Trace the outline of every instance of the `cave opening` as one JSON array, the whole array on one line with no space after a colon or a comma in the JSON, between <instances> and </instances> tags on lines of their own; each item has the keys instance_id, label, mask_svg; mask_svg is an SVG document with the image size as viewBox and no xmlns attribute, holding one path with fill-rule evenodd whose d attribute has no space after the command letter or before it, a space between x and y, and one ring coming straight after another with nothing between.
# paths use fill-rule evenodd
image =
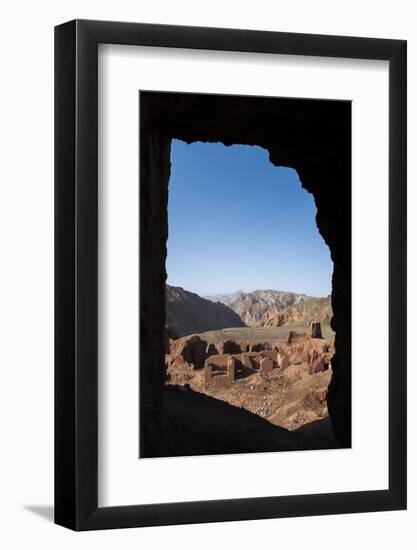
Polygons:
<instances>
[{"instance_id":1,"label":"cave opening","mask_svg":"<svg viewBox=\"0 0 417 550\"><path fill-rule=\"evenodd\" d=\"M188 385L193 390L244 408L278 426L301 433L315 425L315 431L331 445L334 440L327 417L327 390L331 376L331 360L334 348L334 334L330 325L332 314L330 297L333 266L328 248L318 231L315 219L317 212L312 195L302 188L297 172L292 168L276 167L269 162L268 151L257 146L194 142L190 144L174 139L171 144L171 167L168 188L168 218L166 310L167 346L166 355L167 385Z\"/></svg>"},{"instance_id":2,"label":"cave opening","mask_svg":"<svg viewBox=\"0 0 417 550\"><path fill-rule=\"evenodd\" d=\"M312 194L303 188L296 171L292 168L270 164L267 150L258 146L238 145L225 146L221 143L194 142L190 144L174 139L171 144L170 162L171 166L168 188L168 234L166 267L168 284L180 286L201 296L214 296L243 290L247 292L257 289L279 288L314 297L330 295L333 266L328 247L319 233L315 219L317 211Z\"/></svg>"},{"instance_id":3,"label":"cave opening","mask_svg":"<svg viewBox=\"0 0 417 550\"><path fill-rule=\"evenodd\" d=\"M331 304L333 312L331 328L335 334L335 353L332 359L332 376L327 397L329 415L339 447L349 447L351 440L351 372L350 368L351 294L351 257L350 253L351 233L351 199L350 195L351 161L350 139L351 125L351 102L264 98L194 94L142 92L140 96L141 122L140 128L141 154L141 215L141 244L142 267L141 272L141 387L147 390L141 394L141 456L161 456L161 447L166 443L163 408L165 403L164 388L166 377L164 357L166 339L165 328L165 295L168 228L168 184L170 177L171 144L176 140L190 144L196 142L213 143L218 142L226 146L238 143L247 146L257 146L268 152L269 161L275 166L292 166L299 176L302 187L311 193L317 208L316 220L319 233L329 248L333 265ZM180 427L171 425L170 432L179 435ZM225 452L214 446L211 452ZM204 449L192 454L205 454Z\"/></svg>"}]
</instances>

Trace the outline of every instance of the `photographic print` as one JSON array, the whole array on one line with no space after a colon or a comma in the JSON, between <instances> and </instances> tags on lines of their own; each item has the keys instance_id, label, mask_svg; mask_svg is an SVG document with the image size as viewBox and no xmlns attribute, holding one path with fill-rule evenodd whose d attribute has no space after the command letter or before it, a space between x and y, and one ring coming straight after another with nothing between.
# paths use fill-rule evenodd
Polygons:
<instances>
[{"instance_id":1,"label":"photographic print","mask_svg":"<svg viewBox=\"0 0 417 550\"><path fill-rule=\"evenodd\" d=\"M406 262L406 201L407 42L401 40L100 21L72 20L55 28L55 523L77 531L397 510L407 507Z\"/></svg>"},{"instance_id":2,"label":"photographic print","mask_svg":"<svg viewBox=\"0 0 417 550\"><path fill-rule=\"evenodd\" d=\"M155 271L163 288L165 318L155 315L148 293L141 286L140 458L155 457L346 448L351 445L350 344L351 288L351 102L345 101L215 95L140 91L140 160L141 209L153 212L147 219L160 226L163 246L153 257L164 259L163 269ZM146 349L150 325L162 335L163 349L154 349L152 355L162 368L152 367ZM141 246L149 246L149 224L141 223Z\"/></svg>"}]
</instances>

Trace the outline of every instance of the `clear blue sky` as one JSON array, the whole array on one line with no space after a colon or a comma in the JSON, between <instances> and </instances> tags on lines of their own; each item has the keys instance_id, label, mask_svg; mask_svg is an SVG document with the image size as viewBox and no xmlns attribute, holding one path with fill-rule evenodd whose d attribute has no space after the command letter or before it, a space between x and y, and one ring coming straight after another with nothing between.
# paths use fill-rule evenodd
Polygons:
<instances>
[{"instance_id":1,"label":"clear blue sky","mask_svg":"<svg viewBox=\"0 0 417 550\"><path fill-rule=\"evenodd\" d=\"M168 211L169 229L167 265L168 283L202 295L233 292L240 289L246 292L258 289L270 289L299 292L314 296L327 296L331 291L331 278L333 266L328 248L318 231L315 221L316 209L313 196L302 188L297 172L293 169L273 166L269 161L267 151L259 147L236 145L227 147L219 143L185 143L174 139L172 143Z\"/></svg>"}]
</instances>

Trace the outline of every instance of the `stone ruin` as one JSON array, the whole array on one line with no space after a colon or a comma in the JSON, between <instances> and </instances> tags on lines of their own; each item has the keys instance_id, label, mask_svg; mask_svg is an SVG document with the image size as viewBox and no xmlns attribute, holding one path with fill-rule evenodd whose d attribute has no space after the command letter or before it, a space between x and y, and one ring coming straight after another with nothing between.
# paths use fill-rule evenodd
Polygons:
<instances>
[{"instance_id":1,"label":"stone ruin","mask_svg":"<svg viewBox=\"0 0 417 550\"><path fill-rule=\"evenodd\" d=\"M204 376L205 386L213 385L227 387L231 385L236 378L236 375L244 370L248 370L265 374L272 372L274 368L280 367L283 362L283 357L276 350L266 350L261 352L246 352L238 354L224 354L212 355L206 359L204 367Z\"/></svg>"},{"instance_id":2,"label":"stone ruin","mask_svg":"<svg viewBox=\"0 0 417 550\"><path fill-rule=\"evenodd\" d=\"M249 341L228 340L216 345L212 343L209 344L198 335L194 335L174 340L165 338L165 357L168 375L167 381L180 384L189 382L194 376L193 371L204 369L204 383L206 387L213 386L228 387L245 372L259 373L265 375L272 373L274 369L278 368L282 370L294 365L305 365L311 375L328 370L331 365L332 352L331 347L321 335L321 327L319 322L311 324L311 334L290 331L287 341L282 341L275 344Z\"/></svg>"},{"instance_id":3,"label":"stone ruin","mask_svg":"<svg viewBox=\"0 0 417 550\"><path fill-rule=\"evenodd\" d=\"M290 331L287 338L287 344L291 344L295 342L302 342L308 340L311 336L307 333L299 333L295 331Z\"/></svg>"},{"instance_id":4,"label":"stone ruin","mask_svg":"<svg viewBox=\"0 0 417 550\"><path fill-rule=\"evenodd\" d=\"M288 335L287 342L288 344L292 343L296 341L301 341L311 339L309 338L316 339L323 339L321 328L321 323L312 321L310 325L311 330L310 334L306 332L302 333L299 333L295 331L290 331Z\"/></svg>"},{"instance_id":5,"label":"stone ruin","mask_svg":"<svg viewBox=\"0 0 417 550\"><path fill-rule=\"evenodd\" d=\"M321 328L321 323L319 322L312 322L311 325L311 338L316 338L321 339L323 338Z\"/></svg>"},{"instance_id":6,"label":"stone ruin","mask_svg":"<svg viewBox=\"0 0 417 550\"><path fill-rule=\"evenodd\" d=\"M204 376L205 386L213 385L224 387L229 387L235 381L236 365L236 361L234 357L230 355L226 355L224 361L213 361L207 360L204 369ZM224 357L222 356L213 356L216 357Z\"/></svg>"}]
</instances>

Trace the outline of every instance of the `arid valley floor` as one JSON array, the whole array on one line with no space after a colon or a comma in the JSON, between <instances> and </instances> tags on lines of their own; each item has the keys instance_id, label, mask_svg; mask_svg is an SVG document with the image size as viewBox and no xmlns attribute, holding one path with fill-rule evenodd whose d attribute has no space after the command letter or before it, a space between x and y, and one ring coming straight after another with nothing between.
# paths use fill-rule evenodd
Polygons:
<instances>
[{"instance_id":1,"label":"arid valley floor","mask_svg":"<svg viewBox=\"0 0 417 550\"><path fill-rule=\"evenodd\" d=\"M331 360L334 353L334 334L329 324L331 316L330 299L299 298L286 296L284 301L294 302L286 307L278 307L276 298L265 307L265 301L256 300L245 317L250 326L241 326L242 315L234 319L235 310L221 302L213 302L174 287L176 311L187 311L185 316L187 328L192 325L198 326L200 313L206 302L214 324L220 324L229 315L225 322L234 322L236 326L203 331L178 337L176 331L181 332L181 322L174 326L167 326L165 350L166 366L166 385L174 390L178 388L192 400L197 399L198 395L213 398L210 402L199 401L198 407L220 401L231 406L224 411L241 410L255 415L273 427L282 428L303 438L300 448L337 448L328 416L326 396L332 373ZM251 315L260 316L262 320L250 319ZM216 320L216 314L221 316L220 323ZM197 322L193 316L193 311L197 312ZM171 311L169 318L174 318Z\"/></svg>"}]
</instances>

